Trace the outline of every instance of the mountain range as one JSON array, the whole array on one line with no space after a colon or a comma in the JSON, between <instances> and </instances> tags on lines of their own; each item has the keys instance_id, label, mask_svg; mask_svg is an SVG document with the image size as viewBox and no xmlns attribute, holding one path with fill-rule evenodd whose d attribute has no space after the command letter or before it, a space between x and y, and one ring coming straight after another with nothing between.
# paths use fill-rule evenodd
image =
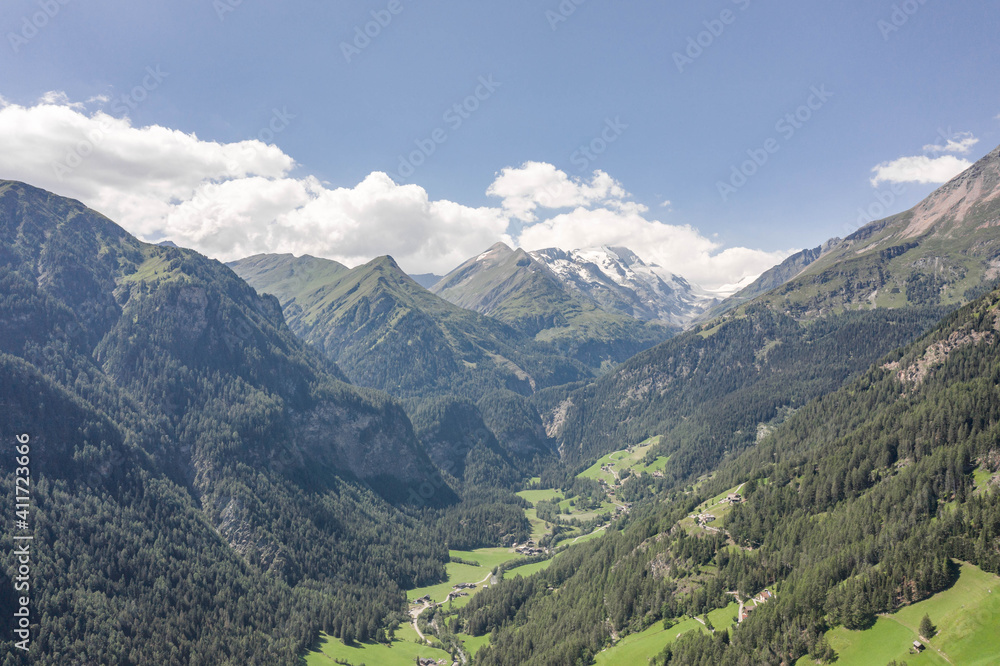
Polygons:
<instances>
[{"instance_id":1,"label":"mountain range","mask_svg":"<svg viewBox=\"0 0 1000 666\"><path fill-rule=\"evenodd\" d=\"M85 205L21 183L0 180L0 435L27 434L31 463L0 458L0 477L10 488L30 463L31 509L25 526L0 525L0 543L11 553L17 536L32 535L32 663L300 663L322 632L352 650L401 650L391 636L404 624L433 637L457 661L489 666L621 663L623 645L653 664L781 664L835 661L834 636L858 636L889 614L949 589L968 566L1000 574L1000 365L1000 153L998 148L912 209L794 255L721 303L623 247L528 252L498 243L444 276L407 276L390 256L354 268L310 256L256 255L227 266L187 249L144 243ZM488 587L454 603L408 605L407 590L449 588L457 570ZM13 559L0 567L0 614L10 617L20 607ZM519 544L521 571L469 560L508 552ZM766 588L768 596L739 624L728 617ZM0 633L10 663L30 663L16 652L9 622ZM663 641L642 653L630 634ZM607 471L630 455L635 466Z\"/></svg>"}]
</instances>

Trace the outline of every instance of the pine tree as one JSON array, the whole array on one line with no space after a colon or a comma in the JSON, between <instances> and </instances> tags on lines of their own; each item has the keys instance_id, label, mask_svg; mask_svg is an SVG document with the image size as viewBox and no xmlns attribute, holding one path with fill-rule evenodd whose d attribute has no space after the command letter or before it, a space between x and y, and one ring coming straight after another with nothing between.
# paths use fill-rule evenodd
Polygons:
<instances>
[{"instance_id":1,"label":"pine tree","mask_svg":"<svg viewBox=\"0 0 1000 666\"><path fill-rule=\"evenodd\" d=\"M936 628L930 620L929 615L925 614L920 622L919 631L924 638L932 638L936 633Z\"/></svg>"}]
</instances>

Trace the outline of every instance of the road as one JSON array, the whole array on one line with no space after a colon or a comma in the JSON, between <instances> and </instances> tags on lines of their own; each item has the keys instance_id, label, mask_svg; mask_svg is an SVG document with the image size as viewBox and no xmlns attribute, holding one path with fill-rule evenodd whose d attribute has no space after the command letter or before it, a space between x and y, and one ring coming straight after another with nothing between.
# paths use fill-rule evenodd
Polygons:
<instances>
[{"instance_id":1,"label":"road","mask_svg":"<svg viewBox=\"0 0 1000 666\"><path fill-rule=\"evenodd\" d=\"M419 630L417 619L422 613L434 603L432 599L430 602L425 601L422 607L410 609L411 623L416 633L417 633L421 640L428 644L431 644L430 640ZM492 571L477 583L477 588L491 579L492 575Z\"/></svg>"}]
</instances>

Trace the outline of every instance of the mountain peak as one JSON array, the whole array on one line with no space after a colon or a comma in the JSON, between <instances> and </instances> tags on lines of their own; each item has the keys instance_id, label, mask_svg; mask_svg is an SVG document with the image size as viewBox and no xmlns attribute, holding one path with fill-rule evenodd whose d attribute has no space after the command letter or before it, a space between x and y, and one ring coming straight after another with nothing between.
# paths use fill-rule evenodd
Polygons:
<instances>
[{"instance_id":1,"label":"mountain peak","mask_svg":"<svg viewBox=\"0 0 1000 666\"><path fill-rule=\"evenodd\" d=\"M630 249L622 246L598 246L568 251L557 248L549 248L528 253L532 259L548 268L565 287L609 312L616 312L644 321L658 321L681 327L715 301L710 298L703 298L687 281L644 261Z\"/></svg>"},{"instance_id":2,"label":"mountain peak","mask_svg":"<svg viewBox=\"0 0 1000 666\"><path fill-rule=\"evenodd\" d=\"M394 258L388 255L384 255L375 258L363 265L368 268L380 268L395 272L403 273L402 269L398 265Z\"/></svg>"}]
</instances>

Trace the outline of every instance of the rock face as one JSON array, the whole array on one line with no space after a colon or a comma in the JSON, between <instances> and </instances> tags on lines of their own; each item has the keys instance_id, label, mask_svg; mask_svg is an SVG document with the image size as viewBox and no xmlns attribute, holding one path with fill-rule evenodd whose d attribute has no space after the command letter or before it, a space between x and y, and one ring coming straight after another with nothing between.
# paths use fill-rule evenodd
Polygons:
<instances>
[{"instance_id":1,"label":"rock face","mask_svg":"<svg viewBox=\"0 0 1000 666\"><path fill-rule=\"evenodd\" d=\"M843 308L902 307L910 305L957 305L981 294L989 282L1000 276L1000 151L999 147L933 193L911 210L868 224L842 240L834 239L820 249L821 255L788 281L758 297L800 319L817 317ZM772 285L757 285L748 295L752 296Z\"/></svg>"}]
</instances>

